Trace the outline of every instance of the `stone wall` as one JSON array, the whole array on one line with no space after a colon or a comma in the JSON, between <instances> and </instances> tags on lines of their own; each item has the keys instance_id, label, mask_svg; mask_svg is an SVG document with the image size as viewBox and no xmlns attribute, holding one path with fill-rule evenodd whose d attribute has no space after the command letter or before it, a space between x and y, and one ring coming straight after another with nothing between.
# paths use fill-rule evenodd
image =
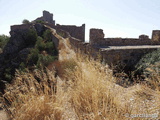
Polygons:
<instances>
[{"instance_id":1,"label":"stone wall","mask_svg":"<svg viewBox=\"0 0 160 120\"><path fill-rule=\"evenodd\" d=\"M134 66L142 57L143 56L146 54L155 50L157 50L157 48L139 48L137 49L116 49L101 51L101 53L103 61L104 62L111 66L114 65L112 66L116 66L118 67L123 66L124 70L131 70L135 69L133 68Z\"/></svg>"},{"instance_id":2,"label":"stone wall","mask_svg":"<svg viewBox=\"0 0 160 120\"><path fill-rule=\"evenodd\" d=\"M14 31L18 29L22 30L27 29L33 26L31 25L33 24L23 24L21 25L14 25L10 27L11 31Z\"/></svg>"},{"instance_id":3,"label":"stone wall","mask_svg":"<svg viewBox=\"0 0 160 120\"><path fill-rule=\"evenodd\" d=\"M130 46L145 45L160 45L160 31L156 30L157 31L153 31L152 39L148 39L150 38L146 35L140 35L139 38L104 38L104 34L102 29L90 29L90 44L93 46L100 47L115 46Z\"/></svg>"},{"instance_id":4,"label":"stone wall","mask_svg":"<svg viewBox=\"0 0 160 120\"><path fill-rule=\"evenodd\" d=\"M51 24L55 25L55 20L53 20L53 14L49 13L49 12L44 10L43 12L43 16L36 19L35 21L40 20Z\"/></svg>"},{"instance_id":5,"label":"stone wall","mask_svg":"<svg viewBox=\"0 0 160 120\"><path fill-rule=\"evenodd\" d=\"M92 43L86 43L82 42L82 40L77 39L71 36L68 32L62 31L64 35L65 33L65 37L69 38L70 43L75 52L79 52L83 54L88 56L89 58L98 59L100 58L102 62L107 64L111 67L112 66L118 67L118 68L122 66L123 68L121 69L128 71L132 70L134 69L134 65L146 54L153 51L158 49L158 47L156 48L151 47L153 48L134 47L134 46L130 48L116 49L118 48L114 49L103 50L103 48L94 47ZM123 44L121 45L128 44L133 41L134 41L133 44L136 45L137 43L140 44L145 44L145 42L139 43L139 39L129 39L115 38L111 38L107 41L111 40L115 41L109 44L112 45L114 45L118 43L119 43L118 45L122 42ZM103 39L101 39L104 35L101 29L99 29L99 37L95 35L96 36L92 36L89 38L94 38L96 42L97 39L101 40L105 40ZM142 34L141 39L144 38L145 38L147 42L147 40L148 37L143 35ZM124 43L121 41L126 41L129 40L129 42ZM94 28L92 32L93 34L94 32ZM148 40L151 41L149 38ZM143 39L142 41L144 41ZM130 45L132 45L131 43Z\"/></svg>"},{"instance_id":6,"label":"stone wall","mask_svg":"<svg viewBox=\"0 0 160 120\"><path fill-rule=\"evenodd\" d=\"M57 24L56 27L56 29L61 29L65 31L69 32L69 33L71 36L76 38L84 42L85 40L85 24L84 24L81 26L76 26L72 25L74 26L70 25L61 25Z\"/></svg>"}]
</instances>

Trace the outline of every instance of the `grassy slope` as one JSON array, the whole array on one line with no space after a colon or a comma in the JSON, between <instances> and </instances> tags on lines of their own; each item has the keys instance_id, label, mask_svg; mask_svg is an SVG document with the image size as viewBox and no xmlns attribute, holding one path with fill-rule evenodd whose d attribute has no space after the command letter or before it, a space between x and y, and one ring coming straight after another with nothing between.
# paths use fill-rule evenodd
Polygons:
<instances>
[{"instance_id":1,"label":"grassy slope","mask_svg":"<svg viewBox=\"0 0 160 120\"><path fill-rule=\"evenodd\" d=\"M52 31L60 40L59 54L60 60L50 65L46 73L44 70L37 70L34 74L29 72L25 73L25 74L17 72L17 75L12 85L8 85L4 96L8 101L8 103L12 105L7 107L8 110L13 119L18 120L61 120L61 119L65 120L69 119L74 120L80 119L81 120L85 119L90 120L113 120L111 119L119 120L130 119L124 115L127 113L132 116L138 114L150 114L155 113L159 110L160 106L160 92L158 89L152 90L146 85L138 84L128 88L124 88L115 84L116 78L114 78L111 71L107 66L103 66L97 61L90 60L83 56L75 53L70 48L70 46L66 39L64 39L59 36L53 31ZM58 77L56 78L54 77L55 71L53 66L55 66L58 71ZM52 85L57 82L57 92L53 91L54 86ZM40 83L36 81L35 76L37 76L41 79ZM144 119L142 118L136 118L139 119ZM159 76L156 77L159 79Z\"/></svg>"}]
</instances>

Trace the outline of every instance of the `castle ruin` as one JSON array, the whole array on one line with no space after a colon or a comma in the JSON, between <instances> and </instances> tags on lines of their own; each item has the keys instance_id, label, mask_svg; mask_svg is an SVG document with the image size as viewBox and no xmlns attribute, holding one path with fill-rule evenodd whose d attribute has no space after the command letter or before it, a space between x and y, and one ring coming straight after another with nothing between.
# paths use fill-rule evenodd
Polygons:
<instances>
[{"instance_id":1,"label":"castle ruin","mask_svg":"<svg viewBox=\"0 0 160 120\"><path fill-rule=\"evenodd\" d=\"M152 40L146 35L140 35L139 38L104 38L104 34L102 29L90 29L90 38L89 43L85 43L85 24L82 24L82 26L68 25L58 25L60 24L55 25L55 20L53 20L53 14L50 13L46 11L43 11L43 16L34 20L41 20L46 22L44 24L56 30L60 35L64 35L69 38L70 43L72 47L75 51L79 51L84 54L86 54L91 57L95 59L100 55L103 63L106 63L111 66L124 65L127 70L132 68L141 58L142 56L159 48L160 48L160 30L153 30L152 36ZM26 25L22 24L24 25L17 25L11 26L11 31L13 31L16 29L22 29L30 26L31 25ZM58 41L53 35L54 40L53 41L58 47Z\"/></svg>"}]
</instances>

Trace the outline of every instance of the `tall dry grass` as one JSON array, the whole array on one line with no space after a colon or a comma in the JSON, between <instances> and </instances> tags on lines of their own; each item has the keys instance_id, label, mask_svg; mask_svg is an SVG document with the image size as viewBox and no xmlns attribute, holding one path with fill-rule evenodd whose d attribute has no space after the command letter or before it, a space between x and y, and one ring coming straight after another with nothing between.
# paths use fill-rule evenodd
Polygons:
<instances>
[{"instance_id":1,"label":"tall dry grass","mask_svg":"<svg viewBox=\"0 0 160 120\"><path fill-rule=\"evenodd\" d=\"M22 72L17 71L16 76L12 84L10 85L8 84L4 95L5 103L6 108L10 115L11 119L16 120L56 120L61 119L63 110L60 106L61 105L61 101L60 100L56 98L55 92L56 86L55 87L56 81L55 76L55 72L54 70L50 71L48 69L44 69L38 70L39 69L33 71L32 73L28 71L24 73Z\"/></svg>"},{"instance_id":2,"label":"tall dry grass","mask_svg":"<svg viewBox=\"0 0 160 120\"><path fill-rule=\"evenodd\" d=\"M51 70L45 69L37 70L32 73L28 72L24 73L17 72L16 77L13 84L7 86L6 92L4 95L5 100L7 103L7 108L11 115L12 119L17 120L73 120L127 120L135 117L130 115L143 114L143 113L147 114L154 113L152 110L159 110L160 103L157 102L156 106L151 110L151 107L145 103L143 105L143 101L148 100L153 97L147 97L154 92L156 92L156 95L159 97L160 93L157 88L155 91L150 90L148 86L146 85L141 86L133 88L124 88L119 86L115 84L116 80L113 76L111 70L106 66L102 66L99 61L95 61L81 55L77 55L77 58L68 60L58 61L52 65L56 67L58 76L56 79L55 76L55 70ZM62 81L63 85L59 85L57 79L60 76ZM155 96L154 95L156 101L160 101L160 98ZM67 114L74 114L72 118ZM137 117L136 119L147 119L145 118ZM60 88L63 91L59 92ZM145 93L150 92L149 95ZM131 116L125 116L126 114ZM58 88L56 92L56 87ZM62 96L65 95L65 97Z\"/></svg>"},{"instance_id":3,"label":"tall dry grass","mask_svg":"<svg viewBox=\"0 0 160 120\"><path fill-rule=\"evenodd\" d=\"M125 109L121 106L120 102L112 90L113 87L114 89L114 85L113 83L115 79L114 78L111 71L106 67L106 68L101 65L98 61L90 60L81 56L78 56L77 63L77 65L74 71L74 72L69 70L71 69L66 70L68 78L70 78L70 81L68 81L70 84L71 89L68 93L70 97L70 102L75 111L78 116L79 119L95 120L112 119L116 119L120 118L124 119L124 114L130 112L129 108L125 108Z\"/></svg>"}]
</instances>

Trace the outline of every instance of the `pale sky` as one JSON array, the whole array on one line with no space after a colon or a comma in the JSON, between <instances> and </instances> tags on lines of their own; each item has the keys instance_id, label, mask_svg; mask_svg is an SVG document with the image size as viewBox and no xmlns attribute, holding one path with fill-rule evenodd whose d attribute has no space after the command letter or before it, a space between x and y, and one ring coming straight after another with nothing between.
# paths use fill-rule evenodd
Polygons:
<instances>
[{"instance_id":1,"label":"pale sky","mask_svg":"<svg viewBox=\"0 0 160 120\"><path fill-rule=\"evenodd\" d=\"M0 34L4 34L9 35L10 25L21 24L23 19L27 19L30 21L42 16L42 10L46 10L54 14L54 19L58 24L71 25L75 25L79 26L85 23L86 25L86 39L89 39L89 28L99 28L103 29L106 37L111 37L138 38L139 35L144 34L151 36L153 30L160 30L160 0L0 0Z\"/></svg>"}]
</instances>

